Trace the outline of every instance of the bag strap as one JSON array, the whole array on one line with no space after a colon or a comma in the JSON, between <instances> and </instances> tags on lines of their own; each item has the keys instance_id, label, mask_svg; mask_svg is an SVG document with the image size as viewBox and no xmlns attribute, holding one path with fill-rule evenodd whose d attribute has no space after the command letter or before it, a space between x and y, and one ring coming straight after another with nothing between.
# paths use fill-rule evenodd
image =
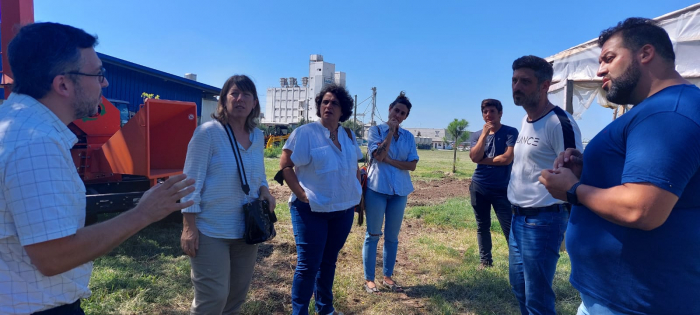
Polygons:
<instances>
[{"instance_id":1,"label":"bag strap","mask_svg":"<svg viewBox=\"0 0 700 315\"><path fill-rule=\"evenodd\" d=\"M236 163L238 171L239 178L241 182L241 186L243 191L246 195L249 195L250 189L245 172L245 171L240 153L240 150L237 145L233 145L235 141L237 143L234 132L228 123L225 125L225 129L228 136L229 141L231 145Z\"/></svg>"},{"instance_id":2,"label":"bag strap","mask_svg":"<svg viewBox=\"0 0 700 315\"><path fill-rule=\"evenodd\" d=\"M354 144L354 139L353 139L351 130L349 128L343 127L351 141L353 141Z\"/></svg>"}]
</instances>

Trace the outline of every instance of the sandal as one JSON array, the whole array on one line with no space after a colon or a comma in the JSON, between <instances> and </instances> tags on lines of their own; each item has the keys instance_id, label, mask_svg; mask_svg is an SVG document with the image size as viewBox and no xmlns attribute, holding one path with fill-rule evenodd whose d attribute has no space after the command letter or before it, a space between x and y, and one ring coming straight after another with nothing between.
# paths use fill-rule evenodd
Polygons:
<instances>
[{"instance_id":1,"label":"sandal","mask_svg":"<svg viewBox=\"0 0 700 315\"><path fill-rule=\"evenodd\" d=\"M374 294L380 294L380 292L375 283L375 287L371 288L365 282L364 287L364 288L367 293Z\"/></svg>"},{"instance_id":2,"label":"sandal","mask_svg":"<svg viewBox=\"0 0 700 315\"><path fill-rule=\"evenodd\" d=\"M388 283L384 280L382 280L382 284L390 289L394 292L400 293L404 292L404 289L398 284L394 281L393 285Z\"/></svg>"}]
</instances>

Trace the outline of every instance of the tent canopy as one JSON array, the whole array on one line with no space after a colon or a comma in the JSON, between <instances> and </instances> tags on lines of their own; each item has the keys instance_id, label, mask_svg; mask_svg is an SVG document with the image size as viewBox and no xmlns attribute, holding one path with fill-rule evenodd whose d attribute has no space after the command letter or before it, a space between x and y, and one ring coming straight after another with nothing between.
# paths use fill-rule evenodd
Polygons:
<instances>
[{"instance_id":1,"label":"tent canopy","mask_svg":"<svg viewBox=\"0 0 700 315\"><path fill-rule=\"evenodd\" d=\"M599 64L598 59L601 50L598 46L596 38L546 58L549 62L553 63L554 73L553 82L549 90L549 97L552 102L571 112L576 119L580 119L582 115L591 105L595 101L602 106L613 108L619 105L608 102L605 98L605 92L601 87L602 79L596 76ZM671 38L676 56L676 69L682 76L695 84L700 85L700 54L700 3L678 10L653 19L665 29Z\"/></svg>"}]
</instances>

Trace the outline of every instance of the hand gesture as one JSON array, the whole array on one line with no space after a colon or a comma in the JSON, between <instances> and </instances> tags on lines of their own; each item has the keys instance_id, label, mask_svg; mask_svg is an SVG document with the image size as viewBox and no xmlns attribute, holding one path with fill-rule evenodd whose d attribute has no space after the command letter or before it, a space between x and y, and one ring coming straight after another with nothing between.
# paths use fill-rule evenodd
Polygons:
<instances>
[{"instance_id":1,"label":"hand gesture","mask_svg":"<svg viewBox=\"0 0 700 315\"><path fill-rule=\"evenodd\" d=\"M164 182L154 186L144 193L136 207L138 211L148 218L149 222L155 222L162 219L171 213L193 205L194 201L191 200L183 203L177 203L180 199L192 193L195 189L194 185L195 179L187 179L185 174L175 176L171 177Z\"/></svg>"},{"instance_id":2,"label":"hand gesture","mask_svg":"<svg viewBox=\"0 0 700 315\"><path fill-rule=\"evenodd\" d=\"M486 124L485 122L482 132L482 136L488 136L492 130L493 128L493 126L491 122L487 122Z\"/></svg>"},{"instance_id":3,"label":"hand gesture","mask_svg":"<svg viewBox=\"0 0 700 315\"><path fill-rule=\"evenodd\" d=\"M578 178L580 178L582 172L583 164L583 156L581 152L576 149L572 148L568 148L557 157L553 165L553 170L556 170L560 168L567 168L571 170L574 175Z\"/></svg>"},{"instance_id":4,"label":"hand gesture","mask_svg":"<svg viewBox=\"0 0 700 315\"><path fill-rule=\"evenodd\" d=\"M555 170L542 170L538 181L543 184L550 194L555 198L560 200L567 201L566 193L572 186L578 182L578 178L573 174L571 170L567 168L562 168Z\"/></svg>"},{"instance_id":5,"label":"hand gesture","mask_svg":"<svg viewBox=\"0 0 700 315\"><path fill-rule=\"evenodd\" d=\"M398 128L399 124L398 119L397 121L394 117L387 122L388 127L389 125L390 130L396 132Z\"/></svg>"}]
</instances>

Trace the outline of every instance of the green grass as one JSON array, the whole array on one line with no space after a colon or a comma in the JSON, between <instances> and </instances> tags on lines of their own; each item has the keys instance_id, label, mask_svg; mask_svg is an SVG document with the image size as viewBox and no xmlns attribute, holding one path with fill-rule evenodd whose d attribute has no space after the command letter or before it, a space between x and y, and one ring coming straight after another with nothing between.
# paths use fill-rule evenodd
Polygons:
<instances>
[{"instance_id":1,"label":"green grass","mask_svg":"<svg viewBox=\"0 0 700 315\"><path fill-rule=\"evenodd\" d=\"M477 269L479 261L475 219L468 198L460 197L447 200L441 204L408 208L403 223L394 278L406 288L406 295L392 293L385 290L378 296L370 296L363 291L362 250L365 227L354 226L339 257L334 287L336 309L350 314L518 314L518 307L508 282L508 248L495 216L492 212L492 229L494 267L482 271ZM90 284L93 295L82 303L87 314L187 314L193 297L193 289L189 277L189 260L182 252L179 245L181 224L176 218L156 223L140 232L107 255L96 260ZM295 245L287 204L282 200L277 205L277 238L259 247L258 262L243 314L289 314L291 310L291 283L296 260ZM413 176L414 180L434 180L448 177L469 178L476 166L468 159L468 152L458 152L457 174L451 175L453 151L438 151L418 150L421 159ZM569 283L570 263L567 253L562 253L555 276L554 289L557 296L556 306L558 314L575 314L580 300L576 291ZM270 182L279 167L279 159L266 158L266 177ZM380 241L377 262L381 264L382 246ZM381 266L377 266L377 274L381 275Z\"/></svg>"},{"instance_id":2,"label":"green grass","mask_svg":"<svg viewBox=\"0 0 700 315\"><path fill-rule=\"evenodd\" d=\"M412 172L412 176L413 180L428 180L441 179L447 177L454 177L460 179L470 178L477 165L470 160L468 151L457 151L456 169L456 173L452 173L454 151L436 150L417 150L420 158L416 171Z\"/></svg>"}]
</instances>

